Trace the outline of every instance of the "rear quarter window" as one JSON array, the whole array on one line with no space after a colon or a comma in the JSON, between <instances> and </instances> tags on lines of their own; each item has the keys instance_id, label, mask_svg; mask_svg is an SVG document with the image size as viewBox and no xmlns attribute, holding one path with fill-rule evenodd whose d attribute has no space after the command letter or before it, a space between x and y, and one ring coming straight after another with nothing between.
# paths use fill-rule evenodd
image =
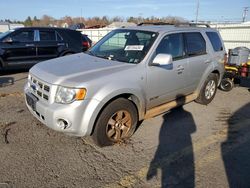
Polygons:
<instances>
[{"instance_id":1,"label":"rear quarter window","mask_svg":"<svg viewBox=\"0 0 250 188\"><path fill-rule=\"evenodd\" d=\"M215 51L221 51L223 50L223 46L220 38L218 35L218 33L214 32L206 32L206 34L208 37L211 43L214 50Z\"/></svg>"},{"instance_id":2,"label":"rear quarter window","mask_svg":"<svg viewBox=\"0 0 250 188\"><path fill-rule=\"evenodd\" d=\"M206 54L206 43L201 33L197 32L193 32L189 33L185 33L186 49L188 57L189 56L194 56Z\"/></svg>"}]
</instances>

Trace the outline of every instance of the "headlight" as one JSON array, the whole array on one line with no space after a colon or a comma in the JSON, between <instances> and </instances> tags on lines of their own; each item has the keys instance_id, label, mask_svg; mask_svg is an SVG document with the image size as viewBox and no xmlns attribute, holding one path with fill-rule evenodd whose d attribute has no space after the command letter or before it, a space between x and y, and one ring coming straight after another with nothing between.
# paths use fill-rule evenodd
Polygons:
<instances>
[{"instance_id":1,"label":"headlight","mask_svg":"<svg viewBox=\"0 0 250 188\"><path fill-rule=\"evenodd\" d=\"M70 88L59 86L57 90L57 92L55 98L55 102L58 103L67 104L71 103L76 100L83 100L85 97L86 93L86 89L84 88L77 89L75 88Z\"/></svg>"}]
</instances>

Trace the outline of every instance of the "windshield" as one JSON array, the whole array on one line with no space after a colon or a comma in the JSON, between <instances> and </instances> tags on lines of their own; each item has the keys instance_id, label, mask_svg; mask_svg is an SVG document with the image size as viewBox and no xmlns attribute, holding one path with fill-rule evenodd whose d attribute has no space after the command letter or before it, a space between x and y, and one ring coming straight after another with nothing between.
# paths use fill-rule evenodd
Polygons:
<instances>
[{"instance_id":1,"label":"windshield","mask_svg":"<svg viewBox=\"0 0 250 188\"><path fill-rule=\"evenodd\" d=\"M128 30L122 29L120 30L115 30L111 32L102 39L92 48L87 53L91 55L111 60L119 61L128 63L132 63L136 64L140 62L145 56L149 50L156 38L158 34L154 32L143 31L135 30Z\"/></svg>"},{"instance_id":2,"label":"windshield","mask_svg":"<svg viewBox=\"0 0 250 188\"><path fill-rule=\"evenodd\" d=\"M10 30L3 33L0 33L0 39L4 38L6 36L10 33L14 31L12 30Z\"/></svg>"}]
</instances>

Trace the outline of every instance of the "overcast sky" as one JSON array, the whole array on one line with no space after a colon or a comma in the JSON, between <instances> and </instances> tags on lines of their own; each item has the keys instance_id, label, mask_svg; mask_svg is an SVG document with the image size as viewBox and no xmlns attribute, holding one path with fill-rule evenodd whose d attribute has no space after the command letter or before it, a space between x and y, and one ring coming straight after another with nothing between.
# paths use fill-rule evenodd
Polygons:
<instances>
[{"instance_id":1,"label":"overcast sky","mask_svg":"<svg viewBox=\"0 0 250 188\"><path fill-rule=\"evenodd\" d=\"M195 20L196 6L198 0L184 0L180 1L176 0L0 0L0 19L25 20L29 16L33 17L35 16L40 17L45 14L49 15L56 18L60 18L67 15L73 17L77 17L81 16L81 11L83 17L103 16L105 15L110 17L117 16L125 17L134 16L150 17L151 16L161 17L168 16L177 16L182 17L188 20ZM224 21L230 20L234 21L238 21L242 19L243 7L250 6L250 0L200 0L199 20ZM247 21L250 21L250 9Z\"/></svg>"}]
</instances>

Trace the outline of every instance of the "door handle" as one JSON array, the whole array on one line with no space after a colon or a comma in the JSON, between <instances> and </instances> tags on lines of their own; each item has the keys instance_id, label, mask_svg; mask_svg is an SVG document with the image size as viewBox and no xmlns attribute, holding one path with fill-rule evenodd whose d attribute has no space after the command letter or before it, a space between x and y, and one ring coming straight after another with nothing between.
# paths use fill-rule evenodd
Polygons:
<instances>
[{"instance_id":1,"label":"door handle","mask_svg":"<svg viewBox=\"0 0 250 188\"><path fill-rule=\"evenodd\" d=\"M206 59L205 64L207 64L211 63L211 60L207 60Z\"/></svg>"},{"instance_id":2,"label":"door handle","mask_svg":"<svg viewBox=\"0 0 250 188\"><path fill-rule=\"evenodd\" d=\"M61 46L65 45L65 43L57 43L57 46Z\"/></svg>"},{"instance_id":3,"label":"door handle","mask_svg":"<svg viewBox=\"0 0 250 188\"><path fill-rule=\"evenodd\" d=\"M180 65L177 67L177 71L180 72L184 71L184 67Z\"/></svg>"},{"instance_id":4,"label":"door handle","mask_svg":"<svg viewBox=\"0 0 250 188\"><path fill-rule=\"evenodd\" d=\"M29 47L34 47L36 45L32 44L27 44L24 46Z\"/></svg>"}]
</instances>

